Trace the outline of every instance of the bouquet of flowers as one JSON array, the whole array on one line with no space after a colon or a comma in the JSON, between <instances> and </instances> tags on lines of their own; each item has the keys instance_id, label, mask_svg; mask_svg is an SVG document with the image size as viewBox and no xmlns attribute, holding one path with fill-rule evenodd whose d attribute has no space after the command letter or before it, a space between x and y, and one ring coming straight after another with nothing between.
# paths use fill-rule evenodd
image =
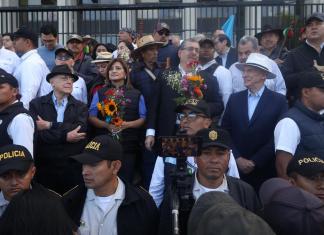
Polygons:
<instances>
[{"instance_id":1,"label":"bouquet of flowers","mask_svg":"<svg viewBox=\"0 0 324 235\"><path fill-rule=\"evenodd\" d=\"M97 103L97 107L101 114L105 119L105 123L106 122L113 125L117 127L121 127L123 123L123 118L125 111L126 104L131 102L130 100L125 98L125 92L124 88L117 89L115 88L110 88L104 93L105 97L102 101ZM114 137L116 137L119 139L118 133L122 130L120 129L122 128L118 128L118 131L112 133Z\"/></svg>"},{"instance_id":2,"label":"bouquet of flowers","mask_svg":"<svg viewBox=\"0 0 324 235\"><path fill-rule=\"evenodd\" d=\"M182 77L180 73L176 72L170 72L167 76L167 81L168 85L172 87L172 89L176 91L180 96L175 99L175 100L178 106L179 105L183 104L189 99L195 99L199 100L203 99L203 95L202 90L206 90L207 86L204 82L204 80L200 75L196 73L196 68L198 64L198 62L197 61L193 61L186 65L190 68L191 72Z\"/></svg>"}]
</instances>

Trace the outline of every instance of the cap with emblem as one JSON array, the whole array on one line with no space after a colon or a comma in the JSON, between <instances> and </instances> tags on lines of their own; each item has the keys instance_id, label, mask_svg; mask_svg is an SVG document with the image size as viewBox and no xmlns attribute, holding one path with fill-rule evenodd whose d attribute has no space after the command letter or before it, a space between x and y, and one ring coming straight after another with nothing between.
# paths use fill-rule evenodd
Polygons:
<instances>
[{"instance_id":1,"label":"cap with emblem","mask_svg":"<svg viewBox=\"0 0 324 235\"><path fill-rule=\"evenodd\" d=\"M306 177L310 177L322 172L324 172L324 163L323 156L317 155L318 154L313 154L309 153L311 154L304 154L297 156L293 157L289 163L287 169L287 175L289 175L294 172Z\"/></svg>"},{"instance_id":2,"label":"cap with emblem","mask_svg":"<svg viewBox=\"0 0 324 235\"><path fill-rule=\"evenodd\" d=\"M33 159L30 152L23 146L19 145L7 145L0 148L0 176L8 171L13 170L25 172L27 171L33 162Z\"/></svg>"},{"instance_id":3,"label":"cap with emblem","mask_svg":"<svg viewBox=\"0 0 324 235\"><path fill-rule=\"evenodd\" d=\"M99 135L101 136L97 136L91 141L87 144L82 154L77 155L70 157L83 164L91 164L99 162L105 160L111 160L109 161L118 160L122 160L122 158L123 152L122 147L118 141L114 140L111 136L107 135Z\"/></svg>"},{"instance_id":4,"label":"cap with emblem","mask_svg":"<svg viewBox=\"0 0 324 235\"><path fill-rule=\"evenodd\" d=\"M301 72L296 74L298 82L299 87L302 88L311 88L313 87L324 88L324 73L322 73L318 71L304 71L306 72Z\"/></svg>"},{"instance_id":5,"label":"cap with emblem","mask_svg":"<svg viewBox=\"0 0 324 235\"><path fill-rule=\"evenodd\" d=\"M314 12L316 13L314 13L310 16L308 17L305 23L306 26L311 23L311 22L315 20L319 21L324 22L324 13Z\"/></svg>"},{"instance_id":6,"label":"cap with emblem","mask_svg":"<svg viewBox=\"0 0 324 235\"><path fill-rule=\"evenodd\" d=\"M6 83L13 87L14 88L18 88L18 82L16 78L12 75L6 72L5 70L1 69L0 70L0 84L4 84Z\"/></svg>"},{"instance_id":7,"label":"cap with emblem","mask_svg":"<svg viewBox=\"0 0 324 235\"><path fill-rule=\"evenodd\" d=\"M231 141L229 133L226 130L218 128L211 128L207 129L203 129L197 132L196 135L197 137L201 137L202 138L201 145L202 148L205 148L213 146L224 147L222 148L230 149Z\"/></svg>"},{"instance_id":8,"label":"cap with emblem","mask_svg":"<svg viewBox=\"0 0 324 235\"><path fill-rule=\"evenodd\" d=\"M159 31L160 31L164 29L165 30L170 31L170 29L169 25L163 22L161 22L157 24L155 29L157 33Z\"/></svg>"},{"instance_id":9,"label":"cap with emblem","mask_svg":"<svg viewBox=\"0 0 324 235\"><path fill-rule=\"evenodd\" d=\"M192 111L197 113L201 113L205 115L210 118L211 116L210 110L208 105L205 100L192 99L188 99L184 104L180 105L177 106L175 111L178 113L182 112L184 109L188 109Z\"/></svg>"},{"instance_id":10,"label":"cap with emblem","mask_svg":"<svg viewBox=\"0 0 324 235\"><path fill-rule=\"evenodd\" d=\"M81 44L83 42L83 38L79 35L77 34L73 34L69 36L67 43L68 43L73 40L76 40L80 42Z\"/></svg>"}]
</instances>

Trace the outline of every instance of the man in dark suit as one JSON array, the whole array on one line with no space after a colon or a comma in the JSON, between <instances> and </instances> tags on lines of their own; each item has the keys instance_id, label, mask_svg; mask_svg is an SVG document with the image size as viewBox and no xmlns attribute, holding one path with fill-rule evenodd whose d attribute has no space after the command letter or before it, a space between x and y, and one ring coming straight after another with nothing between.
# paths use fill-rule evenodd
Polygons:
<instances>
[{"instance_id":1,"label":"man in dark suit","mask_svg":"<svg viewBox=\"0 0 324 235\"><path fill-rule=\"evenodd\" d=\"M176 134L176 114L175 110L177 105L175 101L176 98L180 97L179 91L173 87L172 82L178 79L182 81L185 75L192 73L192 63L199 60L199 43L193 39L186 39L181 45L179 49L178 55L180 59L180 63L178 67L174 69L167 70L160 74L155 85L154 96L149 108L145 146L149 149L151 149L154 143L154 136L171 136ZM202 70L198 74L204 79L204 83L207 85L207 89L202 89L203 98L209 105L212 116L220 116L224 108L223 105L221 96L219 94L218 83L216 83L212 76ZM182 97L187 99L190 97Z\"/></svg>"},{"instance_id":2,"label":"man in dark suit","mask_svg":"<svg viewBox=\"0 0 324 235\"><path fill-rule=\"evenodd\" d=\"M229 38L224 34L221 34L214 38L214 43L215 49L218 55L216 58L217 63L224 66L225 68L229 69L230 66L234 63L238 61L237 52L237 50L236 49L231 47L231 42Z\"/></svg>"},{"instance_id":3,"label":"man in dark suit","mask_svg":"<svg viewBox=\"0 0 324 235\"><path fill-rule=\"evenodd\" d=\"M271 73L271 65L267 57L258 53L251 53L246 62L237 64L237 68L243 71L244 84L248 89L231 95L227 104L222 123L222 126L230 132L232 138L233 144L232 148L242 179L249 183L257 190L265 180L274 176L276 172L275 170L274 131L275 126L281 115L287 111L287 104L285 96L267 89L264 85L265 80L274 78L275 74Z\"/></svg>"}]
</instances>

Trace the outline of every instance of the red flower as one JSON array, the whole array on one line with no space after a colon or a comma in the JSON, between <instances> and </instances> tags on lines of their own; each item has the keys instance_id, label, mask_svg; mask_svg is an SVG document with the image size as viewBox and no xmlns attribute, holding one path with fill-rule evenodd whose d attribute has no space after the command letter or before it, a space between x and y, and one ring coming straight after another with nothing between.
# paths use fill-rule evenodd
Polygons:
<instances>
[{"instance_id":1,"label":"red flower","mask_svg":"<svg viewBox=\"0 0 324 235\"><path fill-rule=\"evenodd\" d=\"M202 98L203 96L201 89L199 87L195 87L194 89L194 93L199 97L197 98Z\"/></svg>"},{"instance_id":2,"label":"red flower","mask_svg":"<svg viewBox=\"0 0 324 235\"><path fill-rule=\"evenodd\" d=\"M108 89L105 93L105 95L111 96L114 95L115 91L112 89Z\"/></svg>"}]
</instances>

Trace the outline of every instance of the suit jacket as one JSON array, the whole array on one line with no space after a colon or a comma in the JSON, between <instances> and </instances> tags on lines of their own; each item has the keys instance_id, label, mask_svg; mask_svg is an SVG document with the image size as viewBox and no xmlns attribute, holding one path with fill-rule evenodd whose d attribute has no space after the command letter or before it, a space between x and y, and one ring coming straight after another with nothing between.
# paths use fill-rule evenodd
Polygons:
<instances>
[{"instance_id":1,"label":"suit jacket","mask_svg":"<svg viewBox=\"0 0 324 235\"><path fill-rule=\"evenodd\" d=\"M275 176L275 169L274 164L275 160L274 141L274 129L281 116L287 111L287 102L284 96L270 90L265 87L264 91L260 99L250 120L248 116L248 89L231 95L227 104L222 121L222 126L230 132L232 140L232 149L235 158L242 157L253 161L256 165L254 170L248 175L241 174L242 179L244 179L256 188L266 179Z\"/></svg>"},{"instance_id":2,"label":"suit jacket","mask_svg":"<svg viewBox=\"0 0 324 235\"><path fill-rule=\"evenodd\" d=\"M170 136L175 135L176 114L175 110L177 106L175 100L180 95L168 85L165 76L167 76L168 72L172 71L180 73L179 68L175 68L177 69L167 70L158 76L157 81L154 88L154 96L149 108L148 113L148 119L147 128L157 130L155 136ZM210 110L213 116L220 116L224 109L222 99L219 93L218 83L216 83L212 76L204 71L200 71L199 73L202 77L207 85L207 89L203 90L204 100L209 104Z\"/></svg>"},{"instance_id":3,"label":"suit jacket","mask_svg":"<svg viewBox=\"0 0 324 235\"><path fill-rule=\"evenodd\" d=\"M229 67L233 64L238 61L237 50L234 48L230 47L229 51L228 52L226 63L224 67L228 69L229 69ZM218 55L216 58L217 63L221 65L223 65L223 64L220 57Z\"/></svg>"}]
</instances>

